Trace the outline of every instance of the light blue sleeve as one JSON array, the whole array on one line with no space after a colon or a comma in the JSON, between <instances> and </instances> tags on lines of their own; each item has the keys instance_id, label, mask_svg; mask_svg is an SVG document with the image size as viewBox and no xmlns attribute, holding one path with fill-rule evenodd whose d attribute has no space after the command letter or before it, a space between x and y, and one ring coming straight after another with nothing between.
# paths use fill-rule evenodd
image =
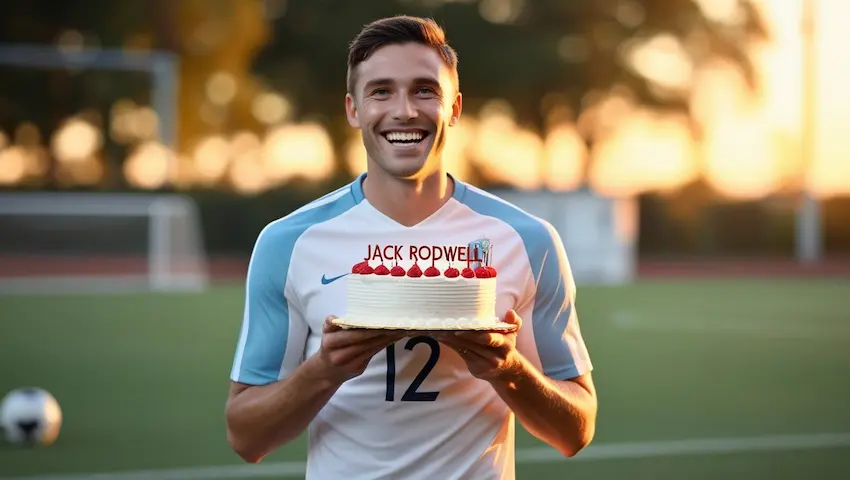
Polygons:
<instances>
[{"instance_id":1,"label":"light blue sleeve","mask_svg":"<svg viewBox=\"0 0 850 480\"><path fill-rule=\"evenodd\" d=\"M590 371L592 367L587 350L580 331L575 305L576 292L572 274L565 249L558 233L549 222L532 215L492 195L474 188L462 187L463 203L479 214L496 218L508 224L520 237L530 264L531 277L526 294L517 308L517 312L524 322L523 330L531 326L534 342L544 375L557 380L570 379Z\"/></svg>"},{"instance_id":2,"label":"light blue sleeve","mask_svg":"<svg viewBox=\"0 0 850 480\"><path fill-rule=\"evenodd\" d=\"M564 380L576 377L592 370L590 358L580 330L578 316L575 305L576 291L573 277L565 249L558 233L548 222L541 221L542 227L536 228L538 235L529 235L526 247L534 276L533 295L533 303L530 307L534 338L544 375L554 379Z\"/></svg>"},{"instance_id":3,"label":"light blue sleeve","mask_svg":"<svg viewBox=\"0 0 850 480\"><path fill-rule=\"evenodd\" d=\"M269 225L259 235L250 259L246 283L246 294L242 324L231 373L231 380L252 385L262 385L274 382L285 376L285 363L299 362L304 352L306 325L298 311L296 303L287 298L286 291L287 276L295 242L292 229L280 221Z\"/></svg>"}]
</instances>

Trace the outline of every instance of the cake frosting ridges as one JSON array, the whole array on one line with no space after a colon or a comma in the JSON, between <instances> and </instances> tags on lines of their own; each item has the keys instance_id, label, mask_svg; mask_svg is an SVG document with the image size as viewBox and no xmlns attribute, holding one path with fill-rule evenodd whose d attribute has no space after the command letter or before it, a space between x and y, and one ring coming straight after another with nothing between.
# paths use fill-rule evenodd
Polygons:
<instances>
[{"instance_id":1,"label":"cake frosting ridges","mask_svg":"<svg viewBox=\"0 0 850 480\"><path fill-rule=\"evenodd\" d=\"M432 319L449 318L492 320L495 316L496 278L478 279L435 277L431 278L391 277L383 277L372 275L354 275L349 279L348 292L348 317L353 320L378 321L394 321L401 318L428 318Z\"/></svg>"},{"instance_id":2,"label":"cake frosting ridges","mask_svg":"<svg viewBox=\"0 0 850 480\"><path fill-rule=\"evenodd\" d=\"M405 269L398 265L389 268L382 264L374 267L364 261L353 266L348 281L348 310L345 321L349 324L371 327L384 327L388 326L444 329L449 328L484 328L499 322L495 312L497 272L492 266L480 265L473 269L469 266L459 269L449 266L441 270L432 265L423 269L416 263Z\"/></svg>"}]
</instances>

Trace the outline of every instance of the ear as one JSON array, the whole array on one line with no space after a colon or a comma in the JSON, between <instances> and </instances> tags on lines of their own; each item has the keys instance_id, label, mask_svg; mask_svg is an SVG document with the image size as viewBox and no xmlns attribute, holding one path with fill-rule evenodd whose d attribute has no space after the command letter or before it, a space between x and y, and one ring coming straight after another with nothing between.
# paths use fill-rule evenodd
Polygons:
<instances>
[{"instance_id":1,"label":"ear","mask_svg":"<svg viewBox=\"0 0 850 480\"><path fill-rule=\"evenodd\" d=\"M453 102L452 107L451 116L449 122L449 126L455 126L458 122L460 118L462 111L462 93L458 92Z\"/></svg>"},{"instance_id":2,"label":"ear","mask_svg":"<svg viewBox=\"0 0 850 480\"><path fill-rule=\"evenodd\" d=\"M357 109L354 98L351 94L346 94L345 99L345 109L348 122L352 127L356 128L360 128Z\"/></svg>"}]
</instances>

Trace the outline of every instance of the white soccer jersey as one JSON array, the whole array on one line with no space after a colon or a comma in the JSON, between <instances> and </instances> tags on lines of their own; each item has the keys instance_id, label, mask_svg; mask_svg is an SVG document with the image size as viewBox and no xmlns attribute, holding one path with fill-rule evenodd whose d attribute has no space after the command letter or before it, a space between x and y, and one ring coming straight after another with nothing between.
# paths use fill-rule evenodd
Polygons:
<instances>
[{"instance_id":1,"label":"white soccer jersey","mask_svg":"<svg viewBox=\"0 0 850 480\"><path fill-rule=\"evenodd\" d=\"M518 337L518 350L548 377L567 380L592 370L574 306L575 289L566 254L557 232L547 223L484 191L455 180L453 198L429 218L412 227L405 227L379 212L364 197L361 185L365 174L354 182L268 225L258 236L248 269L244 317L230 379L246 384L262 385L284 379L320 347L323 322L328 315L346 315L346 280L352 266L364 260L375 245L394 246L386 249L385 265L411 266L411 254L429 246L464 246L486 237L490 241L490 263L498 270L497 315L514 308L524 322ZM514 416L489 383L471 377L460 357L451 349L424 335L404 339L374 357L363 374L343 384L310 425L307 479L514 479ZM423 269L431 264L426 260L418 260ZM370 263L374 267L382 262L378 258Z\"/></svg>"}]
</instances>

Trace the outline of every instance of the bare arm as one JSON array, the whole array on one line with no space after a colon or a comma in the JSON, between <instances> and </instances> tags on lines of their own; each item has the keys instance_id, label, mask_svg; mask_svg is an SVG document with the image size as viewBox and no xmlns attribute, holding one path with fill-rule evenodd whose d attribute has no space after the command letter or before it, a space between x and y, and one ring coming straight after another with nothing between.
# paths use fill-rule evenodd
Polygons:
<instances>
[{"instance_id":1,"label":"bare arm","mask_svg":"<svg viewBox=\"0 0 850 480\"><path fill-rule=\"evenodd\" d=\"M434 334L440 341L457 351L466 363L469 370L475 377L488 381L528 431L566 456L572 457L590 443L594 435L597 412L596 391L589 372L569 380L555 380L546 376L523 356L516 348L517 331L521 328L522 320L514 311L509 311L504 322L517 324L517 330L511 333L463 332Z\"/></svg>"},{"instance_id":2,"label":"bare arm","mask_svg":"<svg viewBox=\"0 0 850 480\"><path fill-rule=\"evenodd\" d=\"M232 382L226 408L227 437L232 449L248 462L256 463L272 451L298 437L344 382L361 374L375 354L401 338L404 334L373 331L343 330L331 324L329 318L325 323L320 351L300 365L285 379L261 387Z\"/></svg>"},{"instance_id":3,"label":"bare arm","mask_svg":"<svg viewBox=\"0 0 850 480\"><path fill-rule=\"evenodd\" d=\"M290 377L278 382L261 386L253 386L232 382L226 407L227 437L232 448L245 460L252 463L258 462L271 451L297 438L307 427L316 415L341 385L322 377L314 356L296 369Z\"/></svg>"},{"instance_id":4,"label":"bare arm","mask_svg":"<svg viewBox=\"0 0 850 480\"><path fill-rule=\"evenodd\" d=\"M565 456L572 457L590 443L594 437L597 412L597 403L594 384L590 373L568 380L553 380L546 377L523 357L518 355L512 360L508 360L514 365L503 374L489 381L496 391L514 413L522 425L533 435L555 448Z\"/></svg>"}]
</instances>

